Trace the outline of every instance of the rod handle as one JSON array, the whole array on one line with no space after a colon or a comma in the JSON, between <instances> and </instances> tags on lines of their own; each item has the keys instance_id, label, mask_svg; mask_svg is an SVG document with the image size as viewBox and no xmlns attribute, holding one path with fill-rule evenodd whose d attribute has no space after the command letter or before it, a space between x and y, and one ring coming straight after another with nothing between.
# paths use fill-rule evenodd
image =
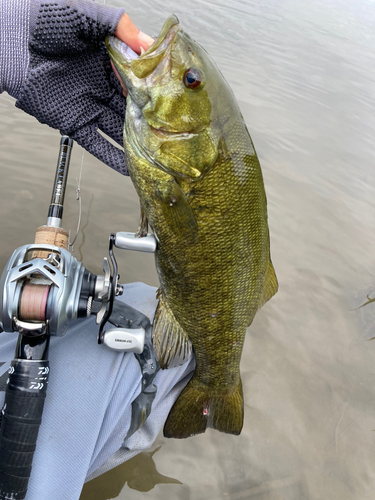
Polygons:
<instances>
[{"instance_id":1,"label":"rod handle","mask_svg":"<svg viewBox=\"0 0 375 500\"><path fill-rule=\"evenodd\" d=\"M3 409L1 414L0 433L0 500L4 500L12 498L16 500L23 500L26 495L39 429L41 423L48 381L49 369L49 361L14 359L10 368Z\"/></svg>"}]
</instances>

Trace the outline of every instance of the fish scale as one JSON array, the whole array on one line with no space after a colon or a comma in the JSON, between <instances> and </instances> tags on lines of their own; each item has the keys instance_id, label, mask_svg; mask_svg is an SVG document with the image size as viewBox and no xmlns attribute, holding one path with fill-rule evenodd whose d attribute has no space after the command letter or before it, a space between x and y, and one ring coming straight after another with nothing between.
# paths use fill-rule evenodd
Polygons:
<instances>
[{"instance_id":1,"label":"fish scale","mask_svg":"<svg viewBox=\"0 0 375 500\"><path fill-rule=\"evenodd\" d=\"M203 432L209 427L239 435L243 424L243 395L239 368L246 331L257 311L277 290L277 281L270 258L266 197L260 165L249 134L231 89L207 53L182 30L175 16L171 16L164 25L156 42L133 63L127 59L119 42L112 38L106 41L110 56L129 91L125 124L124 145L129 172L148 220L158 240L155 256L160 285L153 331L154 348L163 369L184 362L193 347L196 360L194 375L173 406L164 427L164 436L182 438ZM202 79L190 88L195 77ZM194 69L185 80L190 67Z\"/></svg>"}]
</instances>

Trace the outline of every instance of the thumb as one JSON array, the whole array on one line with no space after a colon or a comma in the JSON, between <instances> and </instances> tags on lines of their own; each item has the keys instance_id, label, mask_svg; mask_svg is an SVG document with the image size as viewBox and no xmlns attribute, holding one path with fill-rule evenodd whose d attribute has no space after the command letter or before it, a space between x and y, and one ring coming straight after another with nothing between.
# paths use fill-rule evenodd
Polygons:
<instances>
[{"instance_id":1,"label":"thumb","mask_svg":"<svg viewBox=\"0 0 375 500\"><path fill-rule=\"evenodd\" d=\"M125 12L120 19L116 29L115 36L119 38L129 46L134 51L139 54L141 51L141 46L145 51L151 46L155 39L140 31L134 24Z\"/></svg>"}]
</instances>

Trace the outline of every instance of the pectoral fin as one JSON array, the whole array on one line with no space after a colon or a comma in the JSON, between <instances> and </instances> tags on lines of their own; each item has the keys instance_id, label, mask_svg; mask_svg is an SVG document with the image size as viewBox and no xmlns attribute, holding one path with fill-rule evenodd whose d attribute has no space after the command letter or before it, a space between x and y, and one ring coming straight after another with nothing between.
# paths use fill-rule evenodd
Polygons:
<instances>
[{"instance_id":1,"label":"pectoral fin","mask_svg":"<svg viewBox=\"0 0 375 500\"><path fill-rule=\"evenodd\" d=\"M143 237L147 236L148 230L148 220L143 207L142 203L140 201L140 220L138 228L136 234L137 237Z\"/></svg>"},{"instance_id":2,"label":"pectoral fin","mask_svg":"<svg viewBox=\"0 0 375 500\"><path fill-rule=\"evenodd\" d=\"M158 188L156 194L160 201L161 205L161 209L168 225L176 235L182 237L189 242L193 243L197 240L198 230L197 222L194 214L185 195L175 180L171 179L168 183L164 183L163 186Z\"/></svg>"},{"instance_id":3,"label":"pectoral fin","mask_svg":"<svg viewBox=\"0 0 375 500\"><path fill-rule=\"evenodd\" d=\"M205 174L214 164L218 155L218 149L216 144L206 131L190 134L190 137L181 138L174 140L170 139L165 141L158 150L155 155L155 159L164 171L176 178L186 178L195 180ZM143 112L152 126L152 117L146 116L146 111Z\"/></svg>"}]
</instances>

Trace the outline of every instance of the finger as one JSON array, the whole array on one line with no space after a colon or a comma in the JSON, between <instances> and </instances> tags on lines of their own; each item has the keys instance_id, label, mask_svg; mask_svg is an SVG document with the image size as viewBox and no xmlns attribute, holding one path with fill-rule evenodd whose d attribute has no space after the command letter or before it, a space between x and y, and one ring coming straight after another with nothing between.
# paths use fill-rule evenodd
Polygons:
<instances>
[{"instance_id":1,"label":"finger","mask_svg":"<svg viewBox=\"0 0 375 500\"><path fill-rule=\"evenodd\" d=\"M123 146L123 140L124 116L120 116L115 112L108 108L103 108L103 111L100 116L97 124L101 131L107 135L121 146Z\"/></svg>"},{"instance_id":2,"label":"finger","mask_svg":"<svg viewBox=\"0 0 375 500\"><path fill-rule=\"evenodd\" d=\"M69 136L74 140L91 154L111 168L117 171L123 175L129 175L126 164L124 152L118 149L107 141L98 133L96 125L92 123L76 131Z\"/></svg>"},{"instance_id":3,"label":"finger","mask_svg":"<svg viewBox=\"0 0 375 500\"><path fill-rule=\"evenodd\" d=\"M123 122L125 118L126 106L126 98L123 93L123 89L118 79L115 74L111 72L110 77L110 84L113 90L109 99L106 103L110 109L119 115Z\"/></svg>"},{"instance_id":4,"label":"finger","mask_svg":"<svg viewBox=\"0 0 375 500\"><path fill-rule=\"evenodd\" d=\"M129 16L125 13L121 17L116 30L115 35L123 41L133 50L139 54L141 53L141 46L145 51L151 46L154 41L154 39L139 30L134 24L131 20Z\"/></svg>"}]
</instances>

